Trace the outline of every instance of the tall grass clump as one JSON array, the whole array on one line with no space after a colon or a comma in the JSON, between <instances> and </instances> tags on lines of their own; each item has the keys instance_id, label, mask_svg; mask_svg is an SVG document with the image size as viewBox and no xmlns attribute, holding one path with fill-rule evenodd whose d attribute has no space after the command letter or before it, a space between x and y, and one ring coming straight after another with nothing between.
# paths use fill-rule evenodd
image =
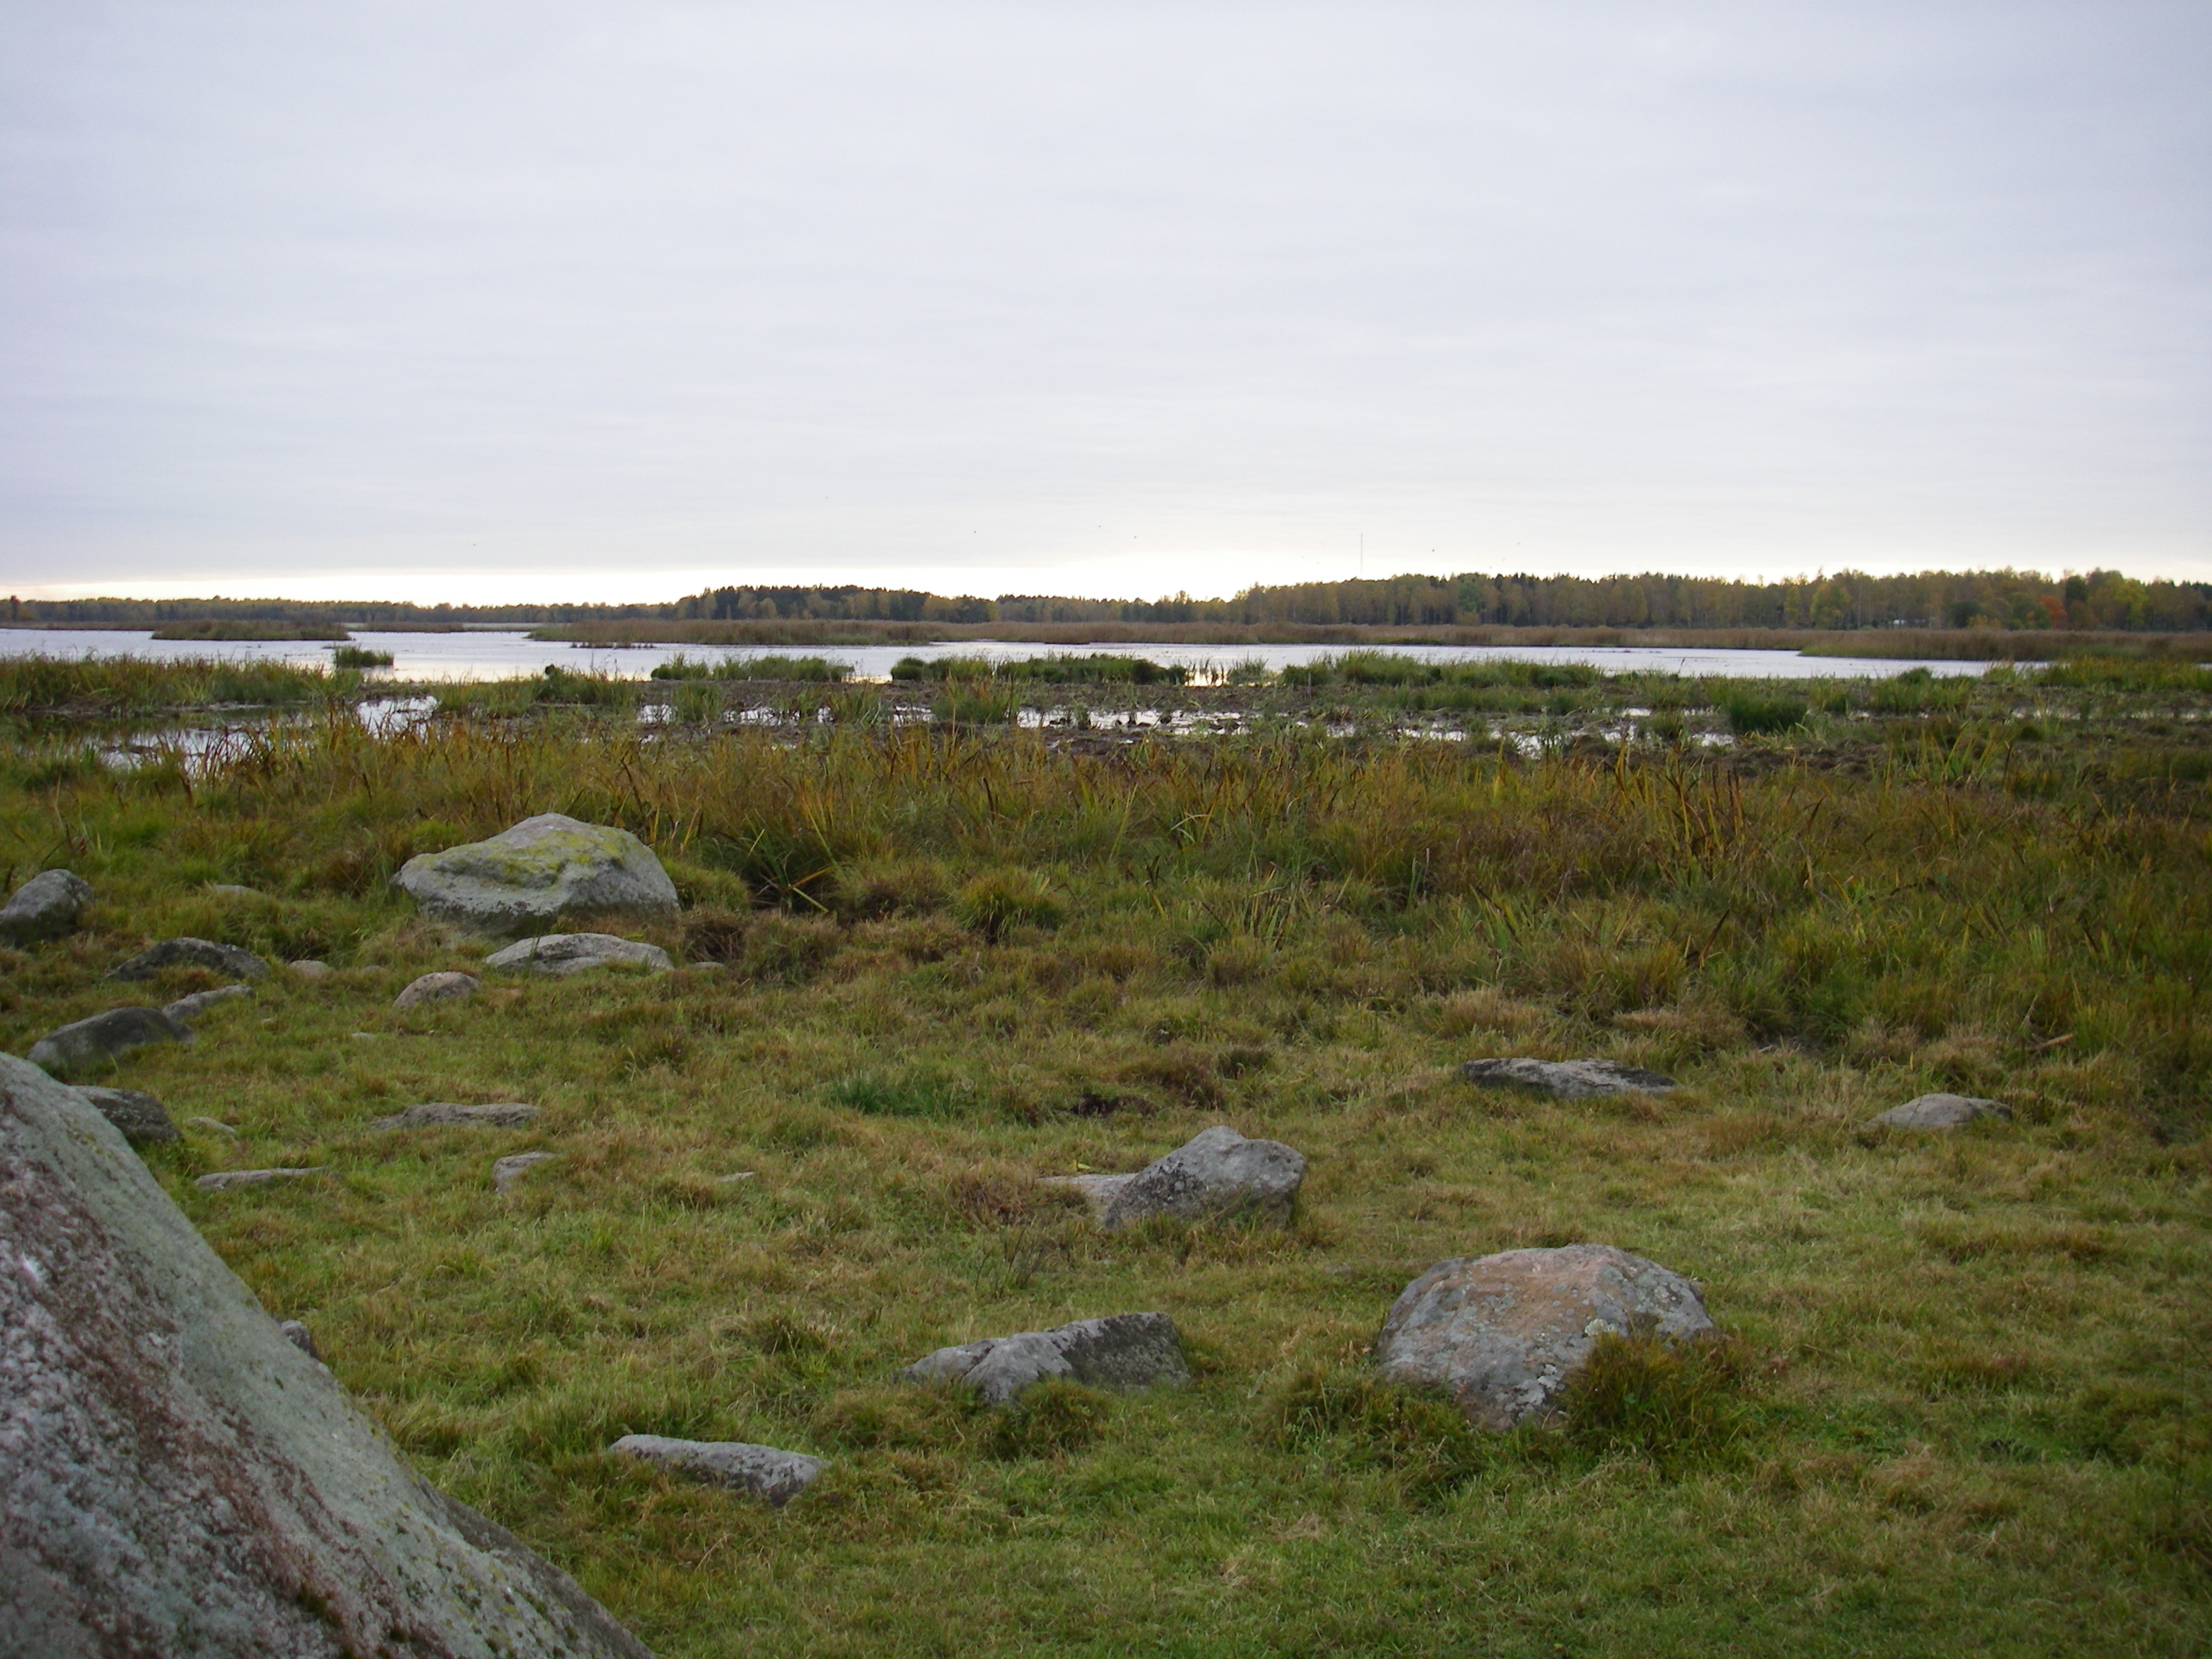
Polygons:
<instances>
[{"instance_id":1,"label":"tall grass clump","mask_svg":"<svg viewBox=\"0 0 2212 1659\"><path fill-rule=\"evenodd\" d=\"M652 679L677 681L709 679L729 681L763 680L835 684L850 678L852 665L816 655L797 657L775 653L702 659L679 653L650 671Z\"/></svg>"},{"instance_id":2,"label":"tall grass clump","mask_svg":"<svg viewBox=\"0 0 2212 1659\"><path fill-rule=\"evenodd\" d=\"M1019 659L995 659L977 655L948 655L929 659L913 655L900 659L890 671L893 680L915 683L937 683L988 680L1018 683L1182 685L1189 680L1189 670L1182 665L1164 665L1147 659L1107 653L1080 655L1067 653Z\"/></svg>"},{"instance_id":3,"label":"tall grass clump","mask_svg":"<svg viewBox=\"0 0 2212 1659\"><path fill-rule=\"evenodd\" d=\"M276 662L188 659L66 658L36 653L0 658L0 717L67 713L106 719L218 704L279 705L318 701L348 690L354 682L323 669Z\"/></svg>"},{"instance_id":4,"label":"tall grass clump","mask_svg":"<svg viewBox=\"0 0 2212 1659\"><path fill-rule=\"evenodd\" d=\"M331 653L332 667L338 669L365 670L392 667L394 660L392 653L348 644L335 647Z\"/></svg>"},{"instance_id":5,"label":"tall grass clump","mask_svg":"<svg viewBox=\"0 0 2212 1659\"><path fill-rule=\"evenodd\" d=\"M1802 726L1810 709L1806 699L1790 693L1778 693L1751 686L1736 686L1722 692L1716 701L1730 729L1737 736L1781 732Z\"/></svg>"}]
</instances>

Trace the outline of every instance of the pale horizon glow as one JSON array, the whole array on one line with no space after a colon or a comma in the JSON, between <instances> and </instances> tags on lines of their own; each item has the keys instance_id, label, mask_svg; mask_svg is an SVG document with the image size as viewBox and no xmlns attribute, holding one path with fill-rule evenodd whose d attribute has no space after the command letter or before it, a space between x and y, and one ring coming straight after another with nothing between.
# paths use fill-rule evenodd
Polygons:
<instances>
[{"instance_id":1,"label":"pale horizon glow","mask_svg":"<svg viewBox=\"0 0 2212 1659\"><path fill-rule=\"evenodd\" d=\"M0 589L25 595L654 603L717 585L864 586L1141 599L1354 576L1407 573L1684 574L1747 578L2002 568L2212 579L2212 11L2186 0L1729 4L1146 3L1097 9L835 0L808 9L653 0L297 8L264 0L23 0L0 14Z\"/></svg>"}]
</instances>

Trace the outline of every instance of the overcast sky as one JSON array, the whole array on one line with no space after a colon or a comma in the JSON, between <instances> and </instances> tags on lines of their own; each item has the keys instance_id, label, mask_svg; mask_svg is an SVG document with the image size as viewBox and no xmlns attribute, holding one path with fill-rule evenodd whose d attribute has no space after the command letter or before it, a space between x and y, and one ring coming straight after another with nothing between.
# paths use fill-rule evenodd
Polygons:
<instances>
[{"instance_id":1,"label":"overcast sky","mask_svg":"<svg viewBox=\"0 0 2212 1659\"><path fill-rule=\"evenodd\" d=\"M1207 592L1356 573L1413 568L1753 573L2004 564L2212 577L2212 8L2201 0L1880 3L1115 4L204 3L14 0L0 11L0 581L14 591L661 599L712 581L860 580L974 592Z\"/></svg>"}]
</instances>

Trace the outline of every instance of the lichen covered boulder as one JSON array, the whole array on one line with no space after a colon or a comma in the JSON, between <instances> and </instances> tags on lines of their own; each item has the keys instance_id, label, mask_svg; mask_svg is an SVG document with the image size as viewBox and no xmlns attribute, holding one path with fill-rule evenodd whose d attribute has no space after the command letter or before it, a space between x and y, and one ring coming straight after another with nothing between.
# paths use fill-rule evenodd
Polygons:
<instances>
[{"instance_id":1,"label":"lichen covered boulder","mask_svg":"<svg viewBox=\"0 0 2212 1659\"><path fill-rule=\"evenodd\" d=\"M1655 1262L1609 1246L1577 1244L1553 1249L1528 1249L1443 1261L1411 1283L1399 1297L1386 1320L1376 1354L1384 1374L1396 1381L1447 1389L1475 1426L1500 1431L1557 1414L1559 1396L1578 1373L1601 1335L1644 1334L1675 1340L1716 1328L1692 1282Z\"/></svg>"},{"instance_id":2,"label":"lichen covered boulder","mask_svg":"<svg viewBox=\"0 0 2212 1659\"><path fill-rule=\"evenodd\" d=\"M413 858L392 878L393 884L413 896L425 915L476 932L495 935L543 931L541 925L568 913L673 914L679 907L678 895L653 853L638 837L619 828L589 824L556 812L528 817L498 836Z\"/></svg>"},{"instance_id":3,"label":"lichen covered boulder","mask_svg":"<svg viewBox=\"0 0 2212 1659\"><path fill-rule=\"evenodd\" d=\"M81 1085L77 1091L90 1102L134 1146L177 1140L182 1136L160 1100L155 1096L137 1091Z\"/></svg>"},{"instance_id":4,"label":"lichen covered boulder","mask_svg":"<svg viewBox=\"0 0 2212 1659\"><path fill-rule=\"evenodd\" d=\"M0 1415L6 1451L0 1508L0 1649L28 1656L240 1656L250 1659L340 1659L340 1655L554 1656L649 1659L649 1654L575 1583L494 1523L419 1480L324 1367L292 1342L195 1231L113 1127L78 1095L12 1056L0 1059Z\"/></svg>"},{"instance_id":5,"label":"lichen covered boulder","mask_svg":"<svg viewBox=\"0 0 2212 1659\"><path fill-rule=\"evenodd\" d=\"M1137 1173L1127 1176L1086 1176L1058 1179L1079 1191L1092 1204L1102 1226L1115 1231L1158 1216L1193 1221L1253 1218L1288 1225L1306 1167L1304 1157L1283 1142L1247 1138L1226 1126L1214 1126Z\"/></svg>"},{"instance_id":6,"label":"lichen covered boulder","mask_svg":"<svg viewBox=\"0 0 2212 1659\"><path fill-rule=\"evenodd\" d=\"M21 884L0 909L0 944L16 945L63 937L76 930L94 897L88 883L67 870L49 870L34 876Z\"/></svg>"}]
</instances>

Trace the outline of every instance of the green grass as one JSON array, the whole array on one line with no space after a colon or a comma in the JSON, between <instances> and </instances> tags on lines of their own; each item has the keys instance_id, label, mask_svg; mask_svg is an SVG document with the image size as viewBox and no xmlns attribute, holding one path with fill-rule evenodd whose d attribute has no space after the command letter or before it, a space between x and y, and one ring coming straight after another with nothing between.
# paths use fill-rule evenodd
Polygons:
<instances>
[{"instance_id":1,"label":"green grass","mask_svg":"<svg viewBox=\"0 0 2212 1659\"><path fill-rule=\"evenodd\" d=\"M276 1315L307 1320L337 1373L429 1476L544 1549L665 1655L1091 1654L2196 1654L2212 1638L2207 1087L2212 1071L2212 827L2191 723L2048 719L2052 736L2016 735L2019 681L1978 682L1966 714L1882 717L1911 741L1850 738L1864 694L1706 761L1636 747L1521 762L1490 745L1268 738L1060 750L1019 733L639 734L572 691L377 741L343 720L283 730L212 771L60 767L46 748L0 757L9 874L65 863L100 891L87 933L3 961L7 1046L124 999L97 975L151 939L187 933L337 966L320 985L275 977L204 1019L197 1045L137 1058L121 1080L244 1131L149 1153L160 1178ZM1729 1340L1681 1351L1609 1344L1559 1431L1479 1436L1435 1399L1380 1384L1368 1352L1396 1291L1445 1256L1583 1239L1621 1244L1697 1279ZM470 1003L392 1011L410 977L482 956L413 916L386 883L404 859L551 810L629 826L659 850L690 908L651 936L687 964L672 975L493 981ZM1189 1388L1127 1398L1055 1387L1006 1414L887 1378L936 1346L1101 1313L1168 1310L1192 1350ZM1167 1227L1106 1237L1039 1174L1135 1168L1217 1121L1292 1142L1312 1160L1294 1227ZM780 1512L601 1455L626 1431L768 1441L832 1459L818 1486ZM1458 1061L1509 1053L1618 1057L1683 1079L1666 1100L1558 1103L1466 1089ZM1869 1131L1875 1111L1937 1086L2006 1099L2017 1119L1942 1139ZM535 1101L531 1131L371 1133L368 1118L425 1099ZM331 1164L328 1190L197 1191L210 1167ZM535 1147L562 1155L504 1199L489 1184L494 1158Z\"/></svg>"},{"instance_id":2,"label":"green grass","mask_svg":"<svg viewBox=\"0 0 2212 1659\"><path fill-rule=\"evenodd\" d=\"M333 668L341 669L361 669L387 668L393 665L394 659L391 653L349 645L341 645L333 649L331 656Z\"/></svg>"},{"instance_id":3,"label":"green grass","mask_svg":"<svg viewBox=\"0 0 2212 1659\"><path fill-rule=\"evenodd\" d=\"M795 657L781 654L695 659L679 653L653 669L651 678L657 680L696 680L701 679L837 682L849 678L851 665L815 655Z\"/></svg>"},{"instance_id":4,"label":"green grass","mask_svg":"<svg viewBox=\"0 0 2212 1659\"><path fill-rule=\"evenodd\" d=\"M202 708L216 705L283 705L313 702L347 693L357 683L355 676L276 662L209 660L194 659L73 658L30 653L0 657L0 720L65 714L79 717L125 717L185 708Z\"/></svg>"}]
</instances>

